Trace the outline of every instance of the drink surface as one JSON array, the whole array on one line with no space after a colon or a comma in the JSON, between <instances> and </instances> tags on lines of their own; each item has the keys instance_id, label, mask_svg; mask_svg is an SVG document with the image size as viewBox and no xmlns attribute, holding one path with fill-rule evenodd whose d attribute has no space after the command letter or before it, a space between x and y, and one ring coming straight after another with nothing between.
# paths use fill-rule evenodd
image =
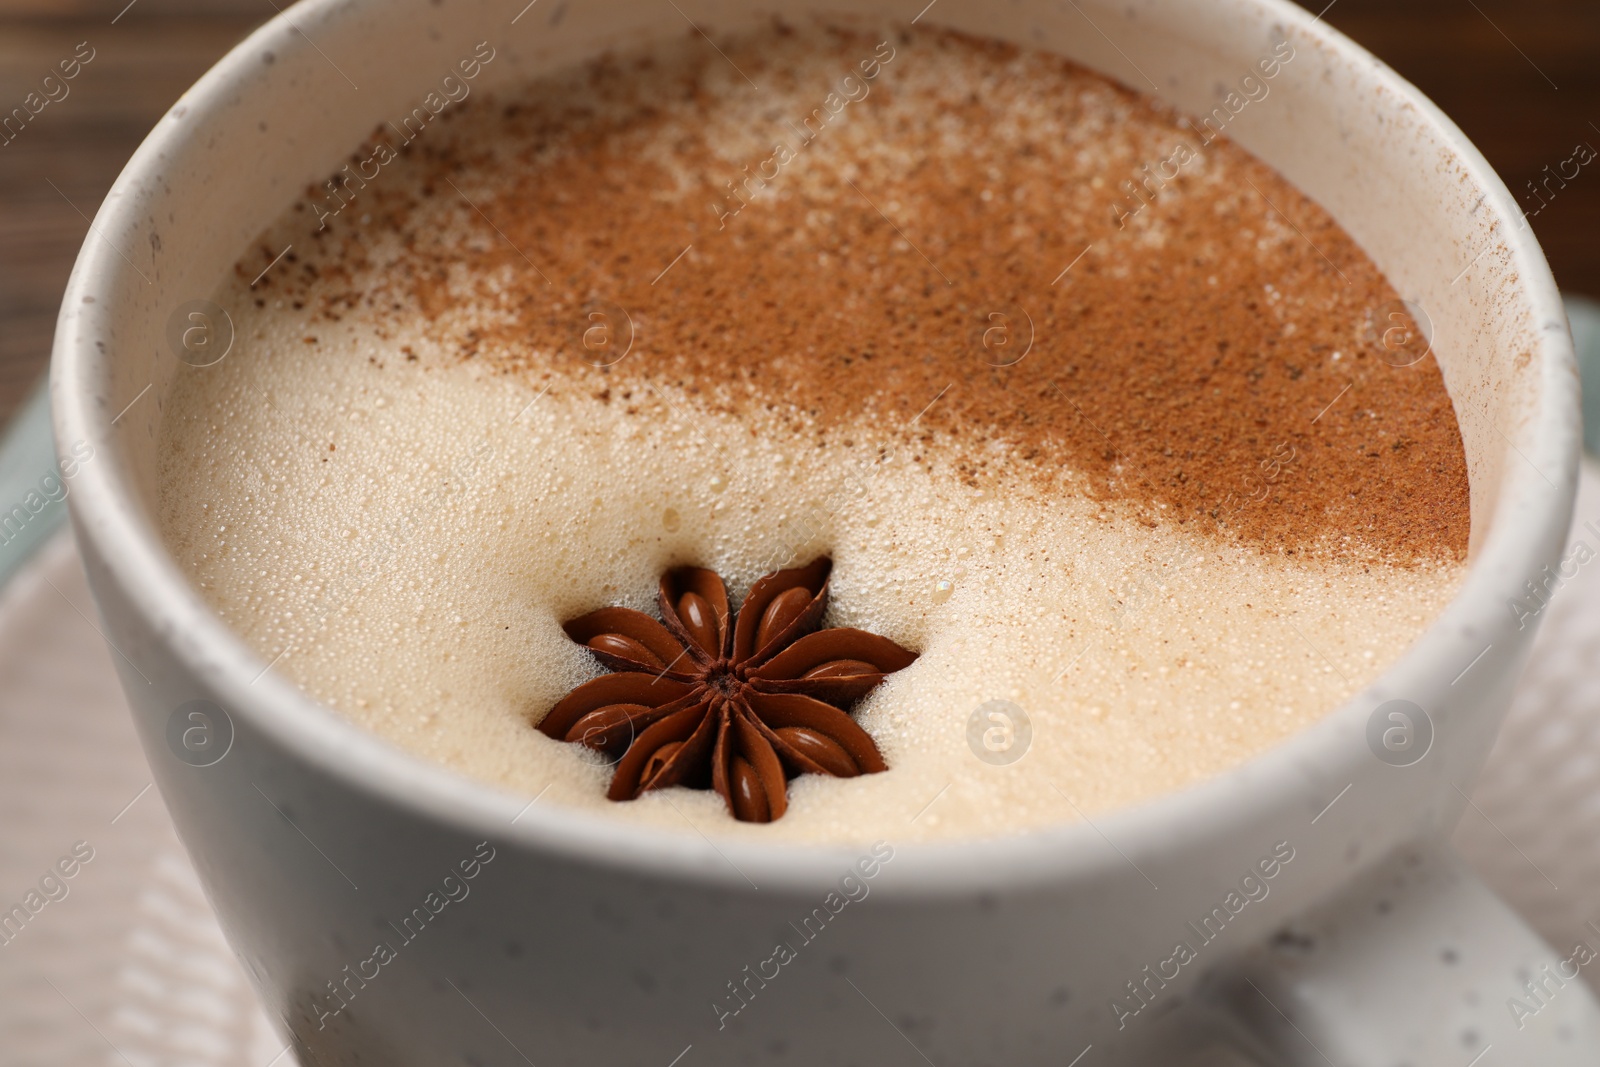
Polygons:
<instances>
[{"instance_id":1,"label":"drink surface","mask_svg":"<svg viewBox=\"0 0 1600 1067\"><path fill-rule=\"evenodd\" d=\"M161 525L175 556L222 618L279 671L344 715L406 749L540 802L663 827L811 843L966 838L1018 832L1147 799L1223 772L1316 720L1390 665L1446 603L1461 579L1468 530L1466 466L1452 407L1432 355L1398 360L1382 342L1397 299L1379 271L1324 212L1217 132L1231 113L1202 125L1058 58L935 30L801 25L710 44L698 37L614 56L496 97L471 86L494 50L481 51L412 114L380 127L326 187L310 189L245 255L215 295L237 328L233 350L214 366L184 366L168 399L162 431ZM790 782L788 814L767 826L734 823L716 794L679 788L608 802L606 761L533 727L568 690L604 671L560 624L604 605L653 610L659 575L683 563L715 568L737 600L762 573L821 555L834 559L828 624L871 629L921 654L854 709L891 769L846 780L807 774ZM1287 43L1250 72L1248 107L1272 107L1271 81L1294 70Z\"/></svg>"}]
</instances>

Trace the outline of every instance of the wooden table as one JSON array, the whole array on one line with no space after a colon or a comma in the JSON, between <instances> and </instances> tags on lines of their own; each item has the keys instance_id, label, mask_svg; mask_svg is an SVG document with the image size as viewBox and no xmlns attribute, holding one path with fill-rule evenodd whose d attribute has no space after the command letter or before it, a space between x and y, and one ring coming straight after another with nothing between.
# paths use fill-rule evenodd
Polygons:
<instances>
[{"instance_id":1,"label":"wooden table","mask_svg":"<svg viewBox=\"0 0 1600 1067\"><path fill-rule=\"evenodd\" d=\"M114 25L110 24L126 0L77 17L44 19L21 17L0 19L0 114L7 114L85 40L95 56L68 85L68 96L48 105L0 149L0 422L21 402L46 366L59 302L80 244L104 195L144 136L181 93L237 41L274 12L263 0L260 14L211 17L143 12L141 2Z\"/></svg>"},{"instance_id":2,"label":"wooden table","mask_svg":"<svg viewBox=\"0 0 1600 1067\"><path fill-rule=\"evenodd\" d=\"M59 298L93 213L129 155L168 105L228 48L274 12L268 0L140 0L124 11L126 0L0 0L0 113L9 113L54 65L86 40L95 57L70 84L70 96L50 105L0 151L0 421L22 400L45 366ZM1600 4L1592 0L1334 0L1324 18L1384 58L1442 106L1481 148L1515 193L1569 156L1580 141L1600 147ZM1600 171L1600 160L1585 169L1532 220L1561 284L1570 291L1600 295ZM1305 6L1318 11L1327 0L1308 0Z\"/></svg>"}]
</instances>

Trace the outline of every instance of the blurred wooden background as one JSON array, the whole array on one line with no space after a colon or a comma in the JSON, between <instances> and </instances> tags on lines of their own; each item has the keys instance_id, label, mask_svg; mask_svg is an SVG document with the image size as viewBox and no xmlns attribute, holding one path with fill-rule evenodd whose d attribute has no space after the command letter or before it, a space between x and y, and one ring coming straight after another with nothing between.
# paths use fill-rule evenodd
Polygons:
<instances>
[{"instance_id":1,"label":"blurred wooden background","mask_svg":"<svg viewBox=\"0 0 1600 1067\"><path fill-rule=\"evenodd\" d=\"M0 0L0 113L7 113L83 41L96 56L70 84L70 96L45 108L0 154L0 422L13 411L45 367L58 302L79 245L105 192L146 132L183 90L239 39L285 4L284 0L93 0ZM1526 195L1527 184L1568 158L1581 141L1600 149L1600 3L1595 0L1335 0L1323 17L1386 60L1436 101L1474 139L1517 196ZM1560 283L1568 290L1600 297L1600 167L1586 168L1532 221ZM1326 0L1305 0L1311 11L1323 10Z\"/></svg>"}]
</instances>

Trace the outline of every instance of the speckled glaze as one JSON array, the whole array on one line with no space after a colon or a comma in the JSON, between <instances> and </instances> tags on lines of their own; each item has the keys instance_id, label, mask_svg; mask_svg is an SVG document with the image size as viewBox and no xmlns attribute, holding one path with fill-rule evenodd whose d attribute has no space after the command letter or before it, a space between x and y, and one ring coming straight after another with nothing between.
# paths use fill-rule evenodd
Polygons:
<instances>
[{"instance_id":1,"label":"speckled glaze","mask_svg":"<svg viewBox=\"0 0 1600 1067\"><path fill-rule=\"evenodd\" d=\"M1272 1063L1464 1065L1492 1045L1494 1062L1557 1065L1600 1061L1600 1012L1581 983L1546 984L1533 1014L1515 1020L1507 1003L1561 960L1457 865L1442 843L1492 742L1532 634L1506 605L1559 553L1570 516L1580 433L1572 347L1553 279L1511 196L1458 130L1411 86L1302 10L1277 0L1141 0L998 4L942 0L923 19L1058 51L1197 114L1208 111L1286 37L1296 57L1226 131L1325 206L1428 317L1462 424L1472 482L1472 569L1459 598L1388 674L1313 728L1220 779L1087 823L966 845L904 846L813 939L799 930L860 857L847 850L778 848L667 835L530 804L416 761L312 702L224 629L169 559L152 524L153 450L166 383L180 364L163 337L175 308L206 295L253 237L382 118L408 110L481 40L498 50L478 88L526 76L634 36L740 25L771 10L738 4L451 0L307 0L264 26L181 99L138 152L105 202L79 260L59 318L52 386L59 449L94 444L69 498L82 551L152 769L232 943L304 1063L434 1067L442 1063L729 1064L737 1063L1178 1064L1215 1046L1251 1050ZM1396 698L1425 708L1435 732L1426 756L1406 767L1377 759L1366 737L1376 707ZM207 767L179 759L167 738L175 712L199 698L226 708L232 745ZM909 19L918 8L869 2L857 12ZM799 950L772 975L773 945L784 938ZM1272 879L1240 883L1289 849ZM490 853L467 882L459 866Z\"/></svg>"}]
</instances>

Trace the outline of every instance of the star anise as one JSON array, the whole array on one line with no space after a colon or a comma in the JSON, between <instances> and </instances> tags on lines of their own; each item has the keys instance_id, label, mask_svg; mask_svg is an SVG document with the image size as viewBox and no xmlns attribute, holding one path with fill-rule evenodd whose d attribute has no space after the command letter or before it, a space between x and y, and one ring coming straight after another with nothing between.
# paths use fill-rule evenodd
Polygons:
<instances>
[{"instance_id":1,"label":"star anise","mask_svg":"<svg viewBox=\"0 0 1600 1067\"><path fill-rule=\"evenodd\" d=\"M647 791L676 785L717 790L737 820L767 823L786 813L788 778L805 772L849 777L888 769L872 738L843 710L917 656L890 640L856 628L817 629L827 606L830 559L820 558L803 567L778 571L755 581L734 619L723 580L713 571L696 567L675 568L662 576L658 598L661 621L629 608L602 608L564 624L566 633L614 671L577 687L546 714L537 728L552 738L581 744L618 760L607 797L614 801L632 800Z\"/></svg>"}]
</instances>

